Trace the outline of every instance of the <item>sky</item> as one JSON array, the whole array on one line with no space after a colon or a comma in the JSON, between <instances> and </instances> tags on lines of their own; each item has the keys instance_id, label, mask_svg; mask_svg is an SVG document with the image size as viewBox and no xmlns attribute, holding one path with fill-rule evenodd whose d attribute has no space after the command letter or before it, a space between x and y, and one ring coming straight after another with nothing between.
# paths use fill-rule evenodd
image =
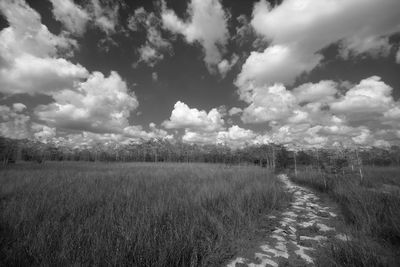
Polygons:
<instances>
[{"instance_id":1,"label":"sky","mask_svg":"<svg viewBox=\"0 0 400 267\"><path fill-rule=\"evenodd\" d=\"M100 143L109 144L135 142L157 138L200 144L224 144L235 148L255 144L276 143L296 148L372 146L384 147L400 144L400 1L396 0L199 0L139 0L133 1L97 0L0 0L0 135L11 138L36 140L75 147L89 146Z\"/></svg>"}]
</instances>

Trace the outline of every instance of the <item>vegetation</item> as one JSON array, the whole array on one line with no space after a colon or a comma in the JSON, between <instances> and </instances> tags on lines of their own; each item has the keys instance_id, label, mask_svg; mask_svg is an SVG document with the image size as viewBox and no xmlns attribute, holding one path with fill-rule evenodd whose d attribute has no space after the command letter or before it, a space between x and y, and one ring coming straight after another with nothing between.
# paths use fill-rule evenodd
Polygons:
<instances>
[{"instance_id":1,"label":"vegetation","mask_svg":"<svg viewBox=\"0 0 400 267\"><path fill-rule=\"evenodd\" d=\"M73 148L66 145L47 143L29 140L14 140L0 137L0 158L5 165L16 160L29 161L34 161L41 163L48 161L92 161L115 162L193 162L216 163L235 164L250 163L268 167L273 169L276 167L284 168L286 165L287 152L285 148L274 144L257 146L247 146L243 148L233 149L224 145L203 145L189 144L181 142L155 139L136 143L132 142L127 144L114 143L106 144L98 144Z\"/></svg>"},{"instance_id":2,"label":"vegetation","mask_svg":"<svg viewBox=\"0 0 400 267\"><path fill-rule=\"evenodd\" d=\"M321 192L327 193L334 200L338 203L348 229L353 240L349 242L336 241L331 243L324 253L320 253L321 259L321 265L346 266L397 266L400 262L400 254L398 249L400 245L400 167L378 167L362 166L363 177L361 181L358 170L352 170L350 166L345 165L339 172L327 172L313 166L302 166L298 171L297 176L292 173L291 178L296 182L313 188Z\"/></svg>"},{"instance_id":3,"label":"vegetation","mask_svg":"<svg viewBox=\"0 0 400 267\"><path fill-rule=\"evenodd\" d=\"M165 140L154 140L124 144L98 144L73 148L59 144L37 142L26 140L13 140L0 137L0 158L6 168L0 169L0 265L70 265L74 264L97 265L101 263L112 265L158 266L212 266L220 264L234 255L240 240L250 240L261 223L268 223L265 215L287 203L289 198L273 175L273 171L288 170L294 182L311 187L331 197L339 206L352 240L348 242L333 241L318 254L319 265L336 266L377 266L400 265L400 177L400 148L344 148L289 151L283 146L272 144L232 149L223 145L195 145ZM213 163L218 164L203 164L194 162Z\"/></svg>"},{"instance_id":4,"label":"vegetation","mask_svg":"<svg viewBox=\"0 0 400 267\"><path fill-rule=\"evenodd\" d=\"M251 166L234 166L214 164L137 163L46 162L46 164L20 163L0 170L0 266L20 266L43 265L51 266L68 265L191 266L217 266L234 256L240 240L250 240L260 225L268 223L266 215L288 203L290 196L284 192L276 178L268 169Z\"/></svg>"}]
</instances>

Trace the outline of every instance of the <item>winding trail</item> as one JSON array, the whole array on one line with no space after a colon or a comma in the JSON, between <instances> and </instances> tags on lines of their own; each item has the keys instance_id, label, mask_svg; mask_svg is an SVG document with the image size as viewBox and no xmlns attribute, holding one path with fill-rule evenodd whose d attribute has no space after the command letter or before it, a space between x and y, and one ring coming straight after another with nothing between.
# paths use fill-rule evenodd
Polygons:
<instances>
[{"instance_id":1,"label":"winding trail","mask_svg":"<svg viewBox=\"0 0 400 267\"><path fill-rule=\"evenodd\" d=\"M336 238L344 241L349 240L348 236L337 232L333 224L337 215L334 211L334 208L324 205L321 201L311 190L294 184L289 179L284 173L277 176L285 185L286 189L294 195L293 200L288 209L283 213L277 226L270 235L266 237L265 244L261 245L251 258L238 257L229 263L228 267L248 266L253 267L260 266L314 266L316 248L321 245L330 238ZM270 216L272 220L275 216Z\"/></svg>"}]
</instances>

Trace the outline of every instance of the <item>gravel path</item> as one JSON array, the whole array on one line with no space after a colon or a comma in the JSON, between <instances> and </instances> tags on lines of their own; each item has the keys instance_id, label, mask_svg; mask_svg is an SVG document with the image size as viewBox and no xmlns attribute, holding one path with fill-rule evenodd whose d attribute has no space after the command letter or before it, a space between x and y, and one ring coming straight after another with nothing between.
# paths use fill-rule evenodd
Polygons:
<instances>
[{"instance_id":1,"label":"gravel path","mask_svg":"<svg viewBox=\"0 0 400 267\"><path fill-rule=\"evenodd\" d=\"M248 258L238 257L226 266L230 267L249 266L253 267L260 266L314 266L316 248L329 238L335 238L343 240L348 240L347 236L337 232L333 225L336 215L333 208L322 204L321 200L310 190L292 183L285 174L280 174L279 177L285 185L288 191L294 194L293 201L288 209L281 214L279 225L266 239L265 244L261 245L255 253L253 257ZM271 215L271 220L275 217Z\"/></svg>"}]
</instances>

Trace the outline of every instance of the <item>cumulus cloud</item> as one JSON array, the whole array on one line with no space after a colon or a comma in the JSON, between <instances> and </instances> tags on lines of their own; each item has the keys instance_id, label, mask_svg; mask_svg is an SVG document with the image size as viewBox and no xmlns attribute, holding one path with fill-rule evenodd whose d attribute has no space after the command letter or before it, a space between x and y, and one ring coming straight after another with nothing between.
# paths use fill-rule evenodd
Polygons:
<instances>
[{"instance_id":1,"label":"cumulus cloud","mask_svg":"<svg viewBox=\"0 0 400 267\"><path fill-rule=\"evenodd\" d=\"M56 102L46 105L37 106L35 113L40 119L46 121L50 124L65 129L71 129L82 130L100 133L120 133L124 128L128 126L128 120L131 111L135 110L138 106L138 102L134 93L130 93L125 82L116 72L112 71L109 77L105 77L101 72L93 72L86 81L81 83L73 90L63 90L52 94Z\"/></svg>"},{"instance_id":2,"label":"cumulus cloud","mask_svg":"<svg viewBox=\"0 0 400 267\"><path fill-rule=\"evenodd\" d=\"M46 126L48 125L37 124L39 123L34 123L32 126L32 127L34 139L41 141L39 142L47 143L53 140L56 136L56 128Z\"/></svg>"},{"instance_id":3,"label":"cumulus cloud","mask_svg":"<svg viewBox=\"0 0 400 267\"><path fill-rule=\"evenodd\" d=\"M163 54L159 53L159 51L151 46L147 45L146 45L139 47L138 51L140 58L138 62L145 62L148 66L153 67L159 62L163 60L164 58ZM138 63L133 64L136 66L137 64Z\"/></svg>"},{"instance_id":4,"label":"cumulus cloud","mask_svg":"<svg viewBox=\"0 0 400 267\"><path fill-rule=\"evenodd\" d=\"M87 77L88 72L85 68L78 64L76 65L62 58L52 58L48 57L44 58L37 57L27 54L22 54L10 62L8 66L0 67L0 92L8 94L16 94L21 93L34 94L38 93L45 94L51 94L59 90L73 87L75 83L82 79Z\"/></svg>"},{"instance_id":5,"label":"cumulus cloud","mask_svg":"<svg viewBox=\"0 0 400 267\"><path fill-rule=\"evenodd\" d=\"M66 41L65 37L52 34L41 22L40 15L23 1L0 2L1 11L9 22L9 26L0 32L0 92L7 94L45 94L51 96L54 102L36 107L34 111L35 118L47 123L48 125L39 124L32 121L29 115L22 113L26 110L26 106L20 103L15 103L12 108L3 109L3 113L9 113L8 118L3 117L1 128L2 135L12 137L11 133L15 131L15 136L19 138L31 137L44 141L55 138L57 127L67 131L85 131L97 133L110 133L133 136L133 129L129 122L130 112L137 108L138 102L134 93L129 91L125 81L114 71L107 77L96 71L91 73L85 68L79 64L75 64L58 56L66 49L73 49L72 41ZM60 3L53 0L55 16L67 24L64 26L70 30L74 27L85 26L74 24L72 17L62 17L66 15L58 9L67 4L66 11L70 8L76 11L70 2ZM93 1L95 16L113 17L109 11L98 10L102 7L98 1ZM156 136L164 134L161 130L154 128L154 133L147 133L143 131L137 131L136 135L149 136ZM105 28L111 33L113 27L109 26ZM84 28L75 28L79 31ZM105 19L99 19L105 23ZM75 15L72 11L71 16Z\"/></svg>"},{"instance_id":6,"label":"cumulus cloud","mask_svg":"<svg viewBox=\"0 0 400 267\"><path fill-rule=\"evenodd\" d=\"M286 118L292 113L293 109L296 104L296 99L291 92L287 90L282 84L275 84L274 86L264 87L258 87L253 90L250 94L246 100L251 104L243 110L242 119L245 123L266 122L270 121L274 121Z\"/></svg>"},{"instance_id":7,"label":"cumulus cloud","mask_svg":"<svg viewBox=\"0 0 400 267\"><path fill-rule=\"evenodd\" d=\"M39 14L25 3L23 0L17 0L13 1L0 1L0 12L5 16L10 26L5 28L0 33L0 38L1 42L0 49L2 66L24 52L38 57L53 56L63 50L68 50L76 46L76 42L73 40L65 36L63 32L59 35L55 35L50 32L45 25L41 24L41 19Z\"/></svg>"},{"instance_id":8,"label":"cumulus cloud","mask_svg":"<svg viewBox=\"0 0 400 267\"><path fill-rule=\"evenodd\" d=\"M245 15L241 15L236 18L236 19L239 25L240 26L236 27L236 32L233 38L239 47L242 47L251 42L251 37L253 37L254 33L253 27L251 25L248 19Z\"/></svg>"},{"instance_id":9,"label":"cumulus cloud","mask_svg":"<svg viewBox=\"0 0 400 267\"><path fill-rule=\"evenodd\" d=\"M219 144L228 146L234 148L242 147L246 145L258 143L255 141L255 137L258 135L252 131L248 129L244 129L236 125L230 126L230 128L218 131L207 132L203 132L194 130L190 130L186 129L184 134L182 138L183 141L188 143L205 144Z\"/></svg>"},{"instance_id":10,"label":"cumulus cloud","mask_svg":"<svg viewBox=\"0 0 400 267\"><path fill-rule=\"evenodd\" d=\"M211 109L208 113L204 110L199 110L195 108L191 108L181 101L179 101L175 104L169 120L164 121L162 124L166 129L184 129L184 133L182 137L182 141L187 143L204 144L220 144L235 148L237 147L241 147L247 144L252 144L256 143L257 134L251 130L242 128L236 125L226 128L223 118L226 114L225 107ZM242 110L238 108L233 108L234 111L239 112Z\"/></svg>"},{"instance_id":11,"label":"cumulus cloud","mask_svg":"<svg viewBox=\"0 0 400 267\"><path fill-rule=\"evenodd\" d=\"M267 123L271 129L266 135L268 140L283 144L296 143L305 146L325 146L338 144L345 145L383 145L388 137L378 133L383 129L387 133L400 128L400 102L394 100L391 87L383 82L379 77L373 76L362 80L357 84L353 85L342 93L341 85L332 81L321 81L317 83L307 83L299 86L291 91L286 89L282 84L276 84L272 86L256 87L248 93L246 100L250 105L243 110L242 119L245 123ZM398 143L398 139L391 137L391 143Z\"/></svg>"},{"instance_id":12,"label":"cumulus cloud","mask_svg":"<svg viewBox=\"0 0 400 267\"><path fill-rule=\"evenodd\" d=\"M155 139L171 139L172 135L168 134L168 132L162 129L157 128L157 127L154 123L150 123L149 125L150 131L145 131L142 126L139 126L135 125L124 128L123 135L131 140L137 141Z\"/></svg>"},{"instance_id":13,"label":"cumulus cloud","mask_svg":"<svg viewBox=\"0 0 400 267\"><path fill-rule=\"evenodd\" d=\"M363 80L357 85L345 84L332 81L321 81L317 83L306 83L289 91L285 86L293 84L299 76L316 68L324 60L323 49L333 44L338 44L338 56L348 60L356 56L384 57L389 55L392 47L389 37L400 31L400 21L398 17L400 2L393 0L385 0L378 2L370 0L339 1L322 0L317 2L309 0L287 0L274 7L262 0L254 5L251 23L255 32L269 42L269 46L262 51L251 52L235 82L240 99L249 104L243 109L242 120L246 123L267 123L270 131L266 133L264 139L279 142L296 142L312 146L345 142L362 145L378 143L382 144L380 137L377 133L378 129L387 129L395 116L397 103L393 99L392 88L375 76Z\"/></svg>"},{"instance_id":14,"label":"cumulus cloud","mask_svg":"<svg viewBox=\"0 0 400 267\"><path fill-rule=\"evenodd\" d=\"M30 138L38 140L42 142L47 142L53 139L56 135L56 129L40 124L33 122L31 117L26 111L26 106L21 103L14 103L11 108L4 105L0 105L0 136L15 139L26 139Z\"/></svg>"},{"instance_id":15,"label":"cumulus cloud","mask_svg":"<svg viewBox=\"0 0 400 267\"><path fill-rule=\"evenodd\" d=\"M335 98L335 96L338 92L337 87L337 83L330 81L321 81L317 83L306 83L301 85L293 90L292 92L296 98L300 103L316 102L323 103L328 103L332 102Z\"/></svg>"},{"instance_id":16,"label":"cumulus cloud","mask_svg":"<svg viewBox=\"0 0 400 267\"><path fill-rule=\"evenodd\" d=\"M78 35L82 35L86 29L86 25L90 18L89 14L84 8L79 6L80 5L75 4L73 0L50 0L53 6L53 14L56 20L60 21L66 29L70 32Z\"/></svg>"},{"instance_id":17,"label":"cumulus cloud","mask_svg":"<svg viewBox=\"0 0 400 267\"><path fill-rule=\"evenodd\" d=\"M88 7L89 12L90 12L95 25L103 31L108 35L115 33L119 18L119 13L120 5L118 2L110 1L105 4L101 4L100 0L91 0L90 4Z\"/></svg>"},{"instance_id":18,"label":"cumulus cloud","mask_svg":"<svg viewBox=\"0 0 400 267\"><path fill-rule=\"evenodd\" d=\"M187 143L196 144L216 144L217 142L217 137L218 133L216 132L199 132L191 130L185 130L185 132L183 136L182 137L182 141Z\"/></svg>"},{"instance_id":19,"label":"cumulus cloud","mask_svg":"<svg viewBox=\"0 0 400 267\"><path fill-rule=\"evenodd\" d=\"M67 38L62 35L58 36L49 32L46 26L41 23L39 14L31 8L23 1L13 1L9 2L0 2L0 9L9 23L9 27L4 28L0 33L0 92L8 94L26 93L30 94L41 93L48 94L52 92L66 87L70 87L76 82L88 75L87 69L76 63L76 65L65 59L56 57L60 52L73 49L75 45L73 40Z\"/></svg>"},{"instance_id":20,"label":"cumulus cloud","mask_svg":"<svg viewBox=\"0 0 400 267\"><path fill-rule=\"evenodd\" d=\"M161 28L162 21L152 12L148 12L142 7L136 9L133 15L128 18L128 27L132 32L142 31L146 31L146 40L145 44L141 46L138 50L139 56L139 60L136 64L142 62L146 63L148 66L153 67L159 62L164 59L164 54L167 53L172 54L173 52L172 46L169 41L162 37Z\"/></svg>"},{"instance_id":21,"label":"cumulus cloud","mask_svg":"<svg viewBox=\"0 0 400 267\"><path fill-rule=\"evenodd\" d=\"M258 83L270 83L281 82L289 85L293 83L296 77L305 72L309 72L319 64L323 58L320 51L331 44L340 42L340 54L346 58L350 55L357 55L365 53L369 53L375 56L380 55L387 55L390 48L388 37L400 30L400 22L398 18L398 11L400 7L400 2L395 0L386 0L380 1L368 0L338 1L322 0L317 2L309 0L287 0L273 8L264 0L254 5L252 22L251 23L257 33L261 35L272 44L261 53L253 51L242 68L242 72L238 77L237 86L241 87L246 85L246 81L252 81Z\"/></svg>"},{"instance_id":22,"label":"cumulus cloud","mask_svg":"<svg viewBox=\"0 0 400 267\"><path fill-rule=\"evenodd\" d=\"M221 60L221 53L223 52L229 36L229 32L227 26L228 16L224 10L219 0L192 0L189 5L187 11L189 18L185 21L180 19L173 10L167 8L165 2L163 2L162 9L162 19L164 27L174 33L182 34L188 43L192 43L197 42L201 44L204 52L204 60L210 72L215 72L215 67Z\"/></svg>"},{"instance_id":23,"label":"cumulus cloud","mask_svg":"<svg viewBox=\"0 0 400 267\"><path fill-rule=\"evenodd\" d=\"M20 103L13 104L13 108L4 105L0 105L0 135L4 137L16 139L22 139L30 137L30 121L31 119L29 115L22 113L23 111L22 107Z\"/></svg>"},{"instance_id":24,"label":"cumulus cloud","mask_svg":"<svg viewBox=\"0 0 400 267\"><path fill-rule=\"evenodd\" d=\"M225 78L227 74L237 62L238 62L239 58L236 54L233 54L230 60L224 59L220 62L219 62L217 66L219 72L223 79L224 78Z\"/></svg>"},{"instance_id":25,"label":"cumulus cloud","mask_svg":"<svg viewBox=\"0 0 400 267\"><path fill-rule=\"evenodd\" d=\"M391 121L398 121L400 124L400 103L397 103L397 106L395 106L388 110L384 113L384 117L390 120Z\"/></svg>"},{"instance_id":26,"label":"cumulus cloud","mask_svg":"<svg viewBox=\"0 0 400 267\"><path fill-rule=\"evenodd\" d=\"M66 136L62 136L60 137L54 138L53 142L57 145L62 146L73 148L80 148L78 149L87 148L93 148L99 145L116 147L118 144L123 143L130 140L119 134L111 134L109 133L103 134L88 132L83 131L82 133L67 134Z\"/></svg>"},{"instance_id":27,"label":"cumulus cloud","mask_svg":"<svg viewBox=\"0 0 400 267\"><path fill-rule=\"evenodd\" d=\"M222 131L218 132L217 137L217 143L221 143L233 147L241 147L247 144L251 144L254 142L254 138L258 135L252 131L248 129L244 129L236 125L233 125L225 131Z\"/></svg>"},{"instance_id":28,"label":"cumulus cloud","mask_svg":"<svg viewBox=\"0 0 400 267\"><path fill-rule=\"evenodd\" d=\"M322 58L321 55L310 54L302 53L297 50L296 46L280 45L273 45L268 47L262 52L252 52L243 65L241 73L237 76L236 85L240 88L245 88L250 83L257 85L269 84L277 82L288 84L293 84L297 76L304 72L310 71L319 63Z\"/></svg>"},{"instance_id":29,"label":"cumulus cloud","mask_svg":"<svg viewBox=\"0 0 400 267\"><path fill-rule=\"evenodd\" d=\"M138 7L140 8L135 9L134 13L128 17L128 27L130 30L135 32L141 30L139 29L147 24L147 19L148 15L147 11L142 7Z\"/></svg>"},{"instance_id":30,"label":"cumulus cloud","mask_svg":"<svg viewBox=\"0 0 400 267\"><path fill-rule=\"evenodd\" d=\"M347 1L343 0L337 1L324 0L316 2L309 0L289 0L285 1L280 5L273 8L264 0L254 6L252 24L256 31L275 43L284 44L299 43L303 49L307 47L312 51L316 52L330 44L335 42L342 41L343 47L357 53L362 53L367 51L372 48L380 47L382 43L376 41L400 30L399 27L398 10L400 6L400 2L393 0L385 0L378 2L371 0L359 0Z\"/></svg>"},{"instance_id":31,"label":"cumulus cloud","mask_svg":"<svg viewBox=\"0 0 400 267\"><path fill-rule=\"evenodd\" d=\"M82 147L92 148L97 146L100 144L104 146L116 147L133 142L140 143L138 142L146 141L152 139L169 139L173 138L165 130L159 129L152 123L149 131L145 131L142 126L133 125L129 126L124 129L123 133L118 134L114 133L97 133L82 131L84 132L78 133L68 134L65 136L53 138L52 142L59 145L75 148L84 148Z\"/></svg>"},{"instance_id":32,"label":"cumulus cloud","mask_svg":"<svg viewBox=\"0 0 400 267\"><path fill-rule=\"evenodd\" d=\"M25 110L27 108L26 105L25 105L21 103L14 103L12 106L14 111L15 110L17 112L21 112Z\"/></svg>"},{"instance_id":33,"label":"cumulus cloud","mask_svg":"<svg viewBox=\"0 0 400 267\"><path fill-rule=\"evenodd\" d=\"M162 125L168 129L185 129L202 131L207 132L213 132L223 128L224 122L222 114L215 108L211 109L208 113L204 110L199 110L195 108L191 108L183 102L179 101L175 103L175 104L169 120L164 121Z\"/></svg>"},{"instance_id":34,"label":"cumulus cloud","mask_svg":"<svg viewBox=\"0 0 400 267\"><path fill-rule=\"evenodd\" d=\"M353 117L351 116L358 115L365 119L371 119L372 114L376 114L380 115L389 109L394 104L394 100L391 93L393 89L388 85L381 81L380 77L374 76L363 80L358 84L346 92L344 96L337 101L331 104L331 108L333 112L347 114L348 119Z\"/></svg>"},{"instance_id":35,"label":"cumulus cloud","mask_svg":"<svg viewBox=\"0 0 400 267\"><path fill-rule=\"evenodd\" d=\"M242 109L237 107L234 107L232 108L228 111L228 113L231 117L232 116L242 113L243 111Z\"/></svg>"},{"instance_id":36,"label":"cumulus cloud","mask_svg":"<svg viewBox=\"0 0 400 267\"><path fill-rule=\"evenodd\" d=\"M93 0L85 1L83 6L78 5L72 0L50 0L52 4L52 10L54 18L62 23L63 27L69 32L78 36L82 36L85 32L88 26L98 29L105 33L108 36L102 41L113 43L113 41L109 36L117 32L117 30L119 19L119 10L125 5L119 1L105 1Z\"/></svg>"}]
</instances>

